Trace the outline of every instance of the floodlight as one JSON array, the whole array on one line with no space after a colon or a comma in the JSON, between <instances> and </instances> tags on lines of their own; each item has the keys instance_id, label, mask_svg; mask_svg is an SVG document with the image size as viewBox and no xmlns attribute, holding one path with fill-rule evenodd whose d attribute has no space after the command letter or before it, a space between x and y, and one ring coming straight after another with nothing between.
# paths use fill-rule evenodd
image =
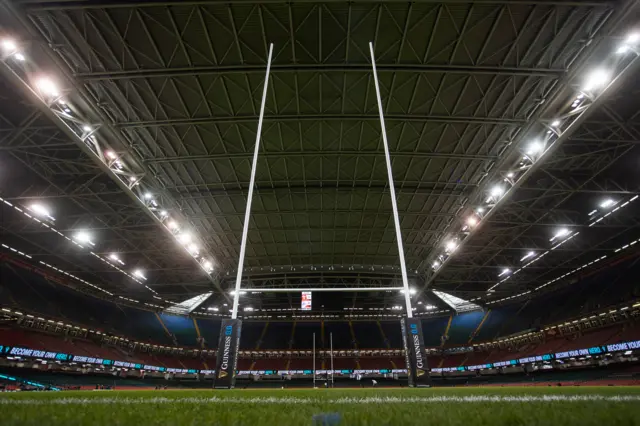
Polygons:
<instances>
[{"instance_id":1,"label":"floodlight","mask_svg":"<svg viewBox=\"0 0 640 426\"><path fill-rule=\"evenodd\" d=\"M137 181L137 177L133 176L129 177L129 181L132 183L135 183Z\"/></svg>"},{"instance_id":2,"label":"floodlight","mask_svg":"<svg viewBox=\"0 0 640 426\"><path fill-rule=\"evenodd\" d=\"M79 231L75 234L74 239L77 241L81 243L92 245L94 245L95 244L91 241L91 237L90 234L85 231Z\"/></svg>"},{"instance_id":3,"label":"floodlight","mask_svg":"<svg viewBox=\"0 0 640 426\"><path fill-rule=\"evenodd\" d=\"M253 311L254 309L252 307L248 306L246 307L245 308L244 306L243 311Z\"/></svg>"},{"instance_id":4,"label":"floodlight","mask_svg":"<svg viewBox=\"0 0 640 426\"><path fill-rule=\"evenodd\" d=\"M523 261L534 256L535 254L535 252L533 251L529 251L526 255L521 258L521 261Z\"/></svg>"},{"instance_id":5,"label":"floodlight","mask_svg":"<svg viewBox=\"0 0 640 426\"><path fill-rule=\"evenodd\" d=\"M92 128L88 125L84 125L82 128L83 131L86 132L91 132L92 130Z\"/></svg>"},{"instance_id":6,"label":"floodlight","mask_svg":"<svg viewBox=\"0 0 640 426\"><path fill-rule=\"evenodd\" d=\"M532 142L529 146L526 153L530 156L536 155L544 150L544 146L539 142Z\"/></svg>"},{"instance_id":7,"label":"floodlight","mask_svg":"<svg viewBox=\"0 0 640 426\"><path fill-rule=\"evenodd\" d=\"M624 54L631 50L631 49L628 45L624 44L619 47L616 52L618 54Z\"/></svg>"},{"instance_id":8,"label":"floodlight","mask_svg":"<svg viewBox=\"0 0 640 426\"><path fill-rule=\"evenodd\" d=\"M113 151L109 150L105 152L105 156L113 160L117 158L117 156ZM135 182L135 177L134 180ZM130 179L131 181L131 178Z\"/></svg>"},{"instance_id":9,"label":"floodlight","mask_svg":"<svg viewBox=\"0 0 640 426\"><path fill-rule=\"evenodd\" d=\"M172 220L168 222L167 226L172 230L174 230L178 228L178 224L174 221Z\"/></svg>"},{"instance_id":10,"label":"floodlight","mask_svg":"<svg viewBox=\"0 0 640 426\"><path fill-rule=\"evenodd\" d=\"M502 187L498 186L495 186L491 189L490 194L490 195L494 197L498 197L502 195L504 193L504 189Z\"/></svg>"},{"instance_id":11,"label":"floodlight","mask_svg":"<svg viewBox=\"0 0 640 426\"><path fill-rule=\"evenodd\" d=\"M210 307L208 308L206 309L208 310L213 311L217 311L215 312L219 311L219 308L215 307Z\"/></svg>"},{"instance_id":12,"label":"floodlight","mask_svg":"<svg viewBox=\"0 0 640 426\"><path fill-rule=\"evenodd\" d=\"M552 127L556 127L560 125L561 124L560 120L554 120L551 124Z\"/></svg>"},{"instance_id":13,"label":"floodlight","mask_svg":"<svg viewBox=\"0 0 640 426\"><path fill-rule=\"evenodd\" d=\"M477 225L478 221L476 217L474 216L469 216L466 221L467 225L471 227L475 227Z\"/></svg>"},{"instance_id":14,"label":"floodlight","mask_svg":"<svg viewBox=\"0 0 640 426\"><path fill-rule=\"evenodd\" d=\"M508 274L512 271L508 268L504 268L498 275L500 277L504 275Z\"/></svg>"},{"instance_id":15,"label":"floodlight","mask_svg":"<svg viewBox=\"0 0 640 426\"><path fill-rule=\"evenodd\" d=\"M24 55L20 53L16 53L14 56L15 59L22 62L23 61L25 61L25 57Z\"/></svg>"},{"instance_id":16,"label":"floodlight","mask_svg":"<svg viewBox=\"0 0 640 426\"><path fill-rule=\"evenodd\" d=\"M33 203L29 208L32 212L39 216L48 218L53 220L53 218L50 214L49 210L44 206L40 204L36 203Z\"/></svg>"},{"instance_id":17,"label":"floodlight","mask_svg":"<svg viewBox=\"0 0 640 426\"><path fill-rule=\"evenodd\" d=\"M509 172L506 176L508 177L506 178L512 178L514 177L514 173L513 172Z\"/></svg>"},{"instance_id":18,"label":"floodlight","mask_svg":"<svg viewBox=\"0 0 640 426\"><path fill-rule=\"evenodd\" d=\"M552 241L557 238L560 238L569 234L569 229L565 228L560 228L550 240L551 241Z\"/></svg>"},{"instance_id":19,"label":"floodlight","mask_svg":"<svg viewBox=\"0 0 640 426\"><path fill-rule=\"evenodd\" d=\"M436 268L440 266L440 262L438 261L434 261L432 265L434 269L435 268Z\"/></svg>"},{"instance_id":20,"label":"floodlight","mask_svg":"<svg viewBox=\"0 0 640 426\"><path fill-rule=\"evenodd\" d=\"M589 91L600 88L606 84L609 80L610 76L608 72L602 69L598 69L591 72L586 78L584 86L584 90Z\"/></svg>"},{"instance_id":21,"label":"floodlight","mask_svg":"<svg viewBox=\"0 0 640 426\"><path fill-rule=\"evenodd\" d=\"M213 266L212 262L207 260L203 264L204 269L209 272L213 270Z\"/></svg>"},{"instance_id":22,"label":"floodlight","mask_svg":"<svg viewBox=\"0 0 640 426\"><path fill-rule=\"evenodd\" d=\"M455 240L449 240L445 245L447 252L452 252L457 248L457 244Z\"/></svg>"},{"instance_id":23,"label":"floodlight","mask_svg":"<svg viewBox=\"0 0 640 426\"><path fill-rule=\"evenodd\" d=\"M485 209L482 207L478 207L476 210L476 212L480 214L484 213Z\"/></svg>"},{"instance_id":24,"label":"floodlight","mask_svg":"<svg viewBox=\"0 0 640 426\"><path fill-rule=\"evenodd\" d=\"M2 42L2 46L5 51L10 53L11 52L15 51L17 49L17 45L14 40L10 39L4 39Z\"/></svg>"},{"instance_id":25,"label":"floodlight","mask_svg":"<svg viewBox=\"0 0 640 426\"><path fill-rule=\"evenodd\" d=\"M41 78L37 83L38 88L43 94L51 96L58 96L59 92L57 86L48 78Z\"/></svg>"},{"instance_id":26,"label":"floodlight","mask_svg":"<svg viewBox=\"0 0 640 426\"><path fill-rule=\"evenodd\" d=\"M135 269L137 270L134 270L133 275L143 280L146 280L146 278L143 271L139 269Z\"/></svg>"},{"instance_id":27,"label":"floodlight","mask_svg":"<svg viewBox=\"0 0 640 426\"><path fill-rule=\"evenodd\" d=\"M118 261L119 261L119 257L115 254L112 254L109 256L111 260Z\"/></svg>"},{"instance_id":28,"label":"floodlight","mask_svg":"<svg viewBox=\"0 0 640 426\"><path fill-rule=\"evenodd\" d=\"M164 218L167 217L168 213L166 210L162 210L160 213L160 216Z\"/></svg>"},{"instance_id":29,"label":"floodlight","mask_svg":"<svg viewBox=\"0 0 640 426\"><path fill-rule=\"evenodd\" d=\"M148 200L150 200L152 198L152 194L148 192L144 194L144 198Z\"/></svg>"},{"instance_id":30,"label":"floodlight","mask_svg":"<svg viewBox=\"0 0 640 426\"><path fill-rule=\"evenodd\" d=\"M610 207L615 204L615 201L611 199L605 199L600 203L600 207L604 209Z\"/></svg>"},{"instance_id":31,"label":"floodlight","mask_svg":"<svg viewBox=\"0 0 640 426\"><path fill-rule=\"evenodd\" d=\"M190 244L192 236L188 233L182 233L177 236L178 241L182 244L185 245Z\"/></svg>"},{"instance_id":32,"label":"floodlight","mask_svg":"<svg viewBox=\"0 0 640 426\"><path fill-rule=\"evenodd\" d=\"M193 244L189 244L187 248L188 252L193 255L197 255L199 251L199 249L197 245L192 243Z\"/></svg>"},{"instance_id":33,"label":"floodlight","mask_svg":"<svg viewBox=\"0 0 640 426\"><path fill-rule=\"evenodd\" d=\"M628 44L633 44L637 43L640 39L640 33L632 33L627 37L626 42Z\"/></svg>"}]
</instances>

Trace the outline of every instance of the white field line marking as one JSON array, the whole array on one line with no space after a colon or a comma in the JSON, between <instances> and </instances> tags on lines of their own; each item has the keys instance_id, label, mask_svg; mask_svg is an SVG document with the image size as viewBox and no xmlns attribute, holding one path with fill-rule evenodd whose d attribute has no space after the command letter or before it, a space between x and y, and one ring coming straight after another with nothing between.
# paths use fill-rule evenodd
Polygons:
<instances>
[{"instance_id":1,"label":"white field line marking","mask_svg":"<svg viewBox=\"0 0 640 426\"><path fill-rule=\"evenodd\" d=\"M260 397L251 398L219 397L199 397L177 398L156 397L148 398L123 398L105 397L87 398L67 397L44 399L24 398L26 399L0 398L0 405L95 405L118 404L125 405L177 403L186 404L383 404L396 403L403 404L410 403L414 404L443 403L522 403L555 402L629 402L640 401L640 395L532 395L528 396L465 396L461 397L451 396L417 397L358 397L328 398Z\"/></svg>"}]
</instances>

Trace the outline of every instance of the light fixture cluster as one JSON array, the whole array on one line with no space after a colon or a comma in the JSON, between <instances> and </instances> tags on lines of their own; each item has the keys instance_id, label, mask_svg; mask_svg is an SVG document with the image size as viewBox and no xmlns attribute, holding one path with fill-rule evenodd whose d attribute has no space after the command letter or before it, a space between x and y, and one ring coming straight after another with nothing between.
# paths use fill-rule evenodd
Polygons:
<instances>
[{"instance_id":1,"label":"light fixture cluster","mask_svg":"<svg viewBox=\"0 0 640 426\"><path fill-rule=\"evenodd\" d=\"M496 287L509 279L525 268L539 260L550 252L558 248L578 235L580 232L571 232L569 228L563 227L556 230L550 241L556 243L551 248L536 256L534 251L530 251L519 260L523 261L528 259L532 259L512 274L502 279L488 290L488 293L492 293ZM599 203L599 209L592 210L588 215L592 221L587 227L592 227L606 218L627 206L638 198L638 194L614 208L612 207L619 203L610 198L606 198ZM511 270L509 269L504 269L498 276L499 278ZM599 217L596 213L601 213L607 211L606 213ZM597 217L599 219L592 220Z\"/></svg>"},{"instance_id":2,"label":"light fixture cluster","mask_svg":"<svg viewBox=\"0 0 640 426\"><path fill-rule=\"evenodd\" d=\"M38 263L44 266L78 281L110 296L115 296L111 292L78 277L68 272L63 270L43 261L38 261ZM9 246L5 244L1 244L2 247L29 259L33 257L21 251Z\"/></svg>"},{"instance_id":3,"label":"light fixture cluster","mask_svg":"<svg viewBox=\"0 0 640 426\"><path fill-rule=\"evenodd\" d=\"M638 198L638 195L635 195L627 201L612 209L617 203L613 200L609 198L604 200L600 205L601 213L609 209L611 210L598 217L599 210L595 209L589 213L590 219L595 219L587 226L592 227L603 220L608 217L627 206Z\"/></svg>"},{"instance_id":4,"label":"light fixture cluster","mask_svg":"<svg viewBox=\"0 0 640 426\"><path fill-rule=\"evenodd\" d=\"M529 173L533 165L537 163L557 140L563 136L563 132L573 124L583 111L590 107L606 88L615 75L623 70L624 63L617 61L616 69L595 68L585 74L575 94L571 96L570 101L565 108L554 117L541 120L539 126L538 135L528 137L526 143L522 145L518 158L505 170L499 173L499 180L487 183L481 201L473 209L466 209L459 223L452 225L458 229L448 233L443 244L433 256L430 267L436 273L449 258L455 255L459 248L473 231L514 186ZM640 33L632 33L626 37L618 49L617 54L629 54L640 55L637 47L640 42ZM521 268L503 278L502 282L517 274ZM527 253L520 261L528 260L536 255ZM557 235L558 240L564 235ZM508 145L514 142L508 140Z\"/></svg>"},{"instance_id":5,"label":"light fixture cluster","mask_svg":"<svg viewBox=\"0 0 640 426\"><path fill-rule=\"evenodd\" d=\"M487 302L487 306L488 305L494 304L509 300L526 296L534 292L539 291L545 287L563 279L572 274L580 270L590 266L606 258L608 256L604 255L590 262L584 264L564 274L546 282L543 284L531 290L524 291L510 296L495 300Z\"/></svg>"},{"instance_id":6,"label":"light fixture cluster","mask_svg":"<svg viewBox=\"0 0 640 426\"><path fill-rule=\"evenodd\" d=\"M632 52L637 55L639 54L638 49L638 44L640 41L640 33L635 32L628 35L624 40L622 44L620 44L616 53L622 55Z\"/></svg>"},{"instance_id":7,"label":"light fixture cluster","mask_svg":"<svg viewBox=\"0 0 640 426\"><path fill-rule=\"evenodd\" d=\"M24 215L26 217L38 223L42 226L64 238L76 246L82 249L87 248L91 248L95 246L92 235L87 230L78 230L70 237L61 232L53 226L54 219L48 207L43 204L35 202L24 208L15 205L4 198L0 197L0 201ZM118 266L116 262L121 266L125 265L118 254L112 253L109 257L110 260L90 250L90 254L132 279L154 293L155 291L143 283L146 278L136 275L134 270L133 275L125 271Z\"/></svg>"},{"instance_id":8,"label":"light fixture cluster","mask_svg":"<svg viewBox=\"0 0 640 426\"><path fill-rule=\"evenodd\" d=\"M549 253L559 247L579 234L579 232L575 232L573 233L566 228L561 228L556 231L550 241L558 241L556 245L536 256L534 251L527 252L521 259L521 261L531 259L524 265L512 272L510 268L504 268L498 276L499 277L505 276L494 285L488 289L487 293L489 294L494 292L496 287L509 280L526 268L541 259Z\"/></svg>"},{"instance_id":9,"label":"light fixture cluster","mask_svg":"<svg viewBox=\"0 0 640 426\"><path fill-rule=\"evenodd\" d=\"M124 155L111 147L96 134L102 125L89 122L81 117L76 106L70 104L64 95L67 91L60 86L54 77L26 71L25 64L11 64L7 59L12 59L16 62L24 62L26 58L20 47L20 43L10 37L0 38L0 60L5 62L14 73L33 90L50 109L90 150L103 163L107 166L114 176L136 195L140 202L176 237L182 234L184 226L180 225L176 217L172 218L167 210L161 207L151 188L144 179L145 173L138 168L134 159L126 160ZM214 270L214 263L211 256L207 255L194 239L183 247L197 262L201 269L210 275ZM81 244L90 246L94 245L87 233L79 233L73 240ZM143 270L138 274L133 274L143 281L146 279ZM35 208L44 213L42 206L36 204Z\"/></svg>"},{"instance_id":10,"label":"light fixture cluster","mask_svg":"<svg viewBox=\"0 0 640 426\"><path fill-rule=\"evenodd\" d=\"M24 62L26 59L23 53L15 40L9 38L5 38L0 41L0 50L3 59L12 59L18 62Z\"/></svg>"}]
</instances>

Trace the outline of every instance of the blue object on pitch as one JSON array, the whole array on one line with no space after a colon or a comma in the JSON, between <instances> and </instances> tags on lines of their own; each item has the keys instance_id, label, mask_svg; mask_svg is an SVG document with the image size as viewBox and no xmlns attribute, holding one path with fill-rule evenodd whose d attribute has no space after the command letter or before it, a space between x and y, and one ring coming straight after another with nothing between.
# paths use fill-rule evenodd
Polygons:
<instances>
[{"instance_id":1,"label":"blue object on pitch","mask_svg":"<svg viewBox=\"0 0 640 426\"><path fill-rule=\"evenodd\" d=\"M313 416L312 421L312 426L332 426L339 425L341 420L341 415L338 413L320 413L322 414L317 414Z\"/></svg>"}]
</instances>

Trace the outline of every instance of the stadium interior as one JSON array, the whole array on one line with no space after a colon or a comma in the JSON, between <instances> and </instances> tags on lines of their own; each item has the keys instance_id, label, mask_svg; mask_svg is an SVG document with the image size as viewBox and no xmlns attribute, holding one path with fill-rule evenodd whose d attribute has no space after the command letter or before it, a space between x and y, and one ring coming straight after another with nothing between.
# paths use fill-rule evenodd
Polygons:
<instances>
[{"instance_id":1,"label":"stadium interior","mask_svg":"<svg viewBox=\"0 0 640 426\"><path fill-rule=\"evenodd\" d=\"M0 390L212 389L224 320L242 319L236 374L236 388L407 387L410 368L400 321L411 316L421 324L430 386L640 386L640 175L640 78L640 3L634 0L356 1L231 1L0 0Z\"/></svg>"}]
</instances>

